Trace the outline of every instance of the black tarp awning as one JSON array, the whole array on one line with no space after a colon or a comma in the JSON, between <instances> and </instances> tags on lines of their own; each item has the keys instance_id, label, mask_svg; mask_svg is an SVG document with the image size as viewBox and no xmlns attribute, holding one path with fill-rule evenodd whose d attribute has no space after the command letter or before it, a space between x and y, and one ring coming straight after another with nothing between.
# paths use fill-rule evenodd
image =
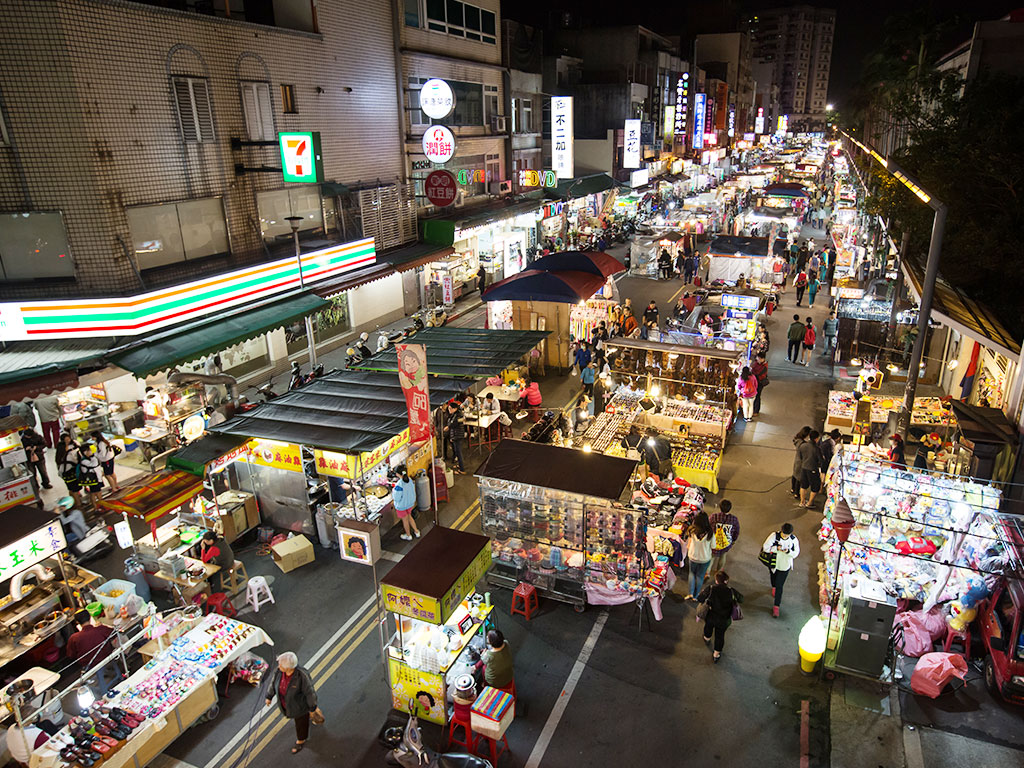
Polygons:
<instances>
[{"instance_id":1,"label":"black tarp awning","mask_svg":"<svg viewBox=\"0 0 1024 768\"><path fill-rule=\"evenodd\" d=\"M709 248L709 255L721 254L730 256L738 253L747 256L768 256L768 237L717 236L711 242Z\"/></svg>"},{"instance_id":2,"label":"black tarp awning","mask_svg":"<svg viewBox=\"0 0 1024 768\"><path fill-rule=\"evenodd\" d=\"M268 439L348 453L371 451L404 430L407 425L406 405L396 373L343 370L329 375L279 397L211 429L214 434ZM436 407L467 388L468 382L449 378L431 377L429 383L431 407Z\"/></svg>"},{"instance_id":3,"label":"black tarp awning","mask_svg":"<svg viewBox=\"0 0 1024 768\"><path fill-rule=\"evenodd\" d=\"M636 462L628 459L608 456L602 454L523 441L506 439L500 442L476 472L477 476L522 483L577 494L615 500L619 498L636 468Z\"/></svg>"},{"instance_id":4,"label":"black tarp awning","mask_svg":"<svg viewBox=\"0 0 1024 768\"><path fill-rule=\"evenodd\" d=\"M26 536L47 526L55 520L53 513L45 511L37 507L22 505L16 505L0 514L0 547L16 542Z\"/></svg>"},{"instance_id":5,"label":"black tarp awning","mask_svg":"<svg viewBox=\"0 0 1024 768\"><path fill-rule=\"evenodd\" d=\"M974 406L954 399L949 402L956 417L959 428L964 437L974 443L1003 443L1015 445L1017 441L1017 431L1001 410L997 408Z\"/></svg>"},{"instance_id":6,"label":"black tarp awning","mask_svg":"<svg viewBox=\"0 0 1024 768\"><path fill-rule=\"evenodd\" d=\"M167 467L180 469L201 477L205 475L205 468L208 463L234 450L248 441L248 436L209 433L182 448L167 458Z\"/></svg>"},{"instance_id":7,"label":"black tarp awning","mask_svg":"<svg viewBox=\"0 0 1024 768\"><path fill-rule=\"evenodd\" d=\"M495 375L517 361L549 335L549 331L527 331L450 328L426 328L409 339L409 343L421 344L426 347L428 373L432 376L445 376L475 378L482 378ZM393 346L357 364L357 370L389 372L397 372L397 357Z\"/></svg>"}]
</instances>

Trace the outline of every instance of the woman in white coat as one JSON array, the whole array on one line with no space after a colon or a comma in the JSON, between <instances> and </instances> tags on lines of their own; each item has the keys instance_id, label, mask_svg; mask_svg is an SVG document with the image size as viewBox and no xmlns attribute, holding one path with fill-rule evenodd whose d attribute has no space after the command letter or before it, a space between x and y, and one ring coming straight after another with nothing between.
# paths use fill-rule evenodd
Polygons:
<instances>
[{"instance_id":1,"label":"woman in white coat","mask_svg":"<svg viewBox=\"0 0 1024 768\"><path fill-rule=\"evenodd\" d=\"M793 562L800 552L799 542L793 533L793 526L789 523L785 523L779 531L774 532L768 536L763 545L762 550L767 553L775 553L774 567L770 568L772 592L774 598L773 617L779 617L784 584L792 568Z\"/></svg>"}]
</instances>

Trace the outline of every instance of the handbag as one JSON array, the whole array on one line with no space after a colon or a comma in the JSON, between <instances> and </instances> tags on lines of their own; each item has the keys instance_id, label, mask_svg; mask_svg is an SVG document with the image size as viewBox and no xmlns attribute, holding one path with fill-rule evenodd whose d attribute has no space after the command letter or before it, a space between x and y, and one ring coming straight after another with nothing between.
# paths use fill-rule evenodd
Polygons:
<instances>
[{"instance_id":1,"label":"handbag","mask_svg":"<svg viewBox=\"0 0 1024 768\"><path fill-rule=\"evenodd\" d=\"M323 725L325 721L325 717L323 713L318 706L310 715L310 722L314 725Z\"/></svg>"},{"instance_id":2,"label":"handbag","mask_svg":"<svg viewBox=\"0 0 1024 768\"><path fill-rule=\"evenodd\" d=\"M774 569L776 564L777 553L773 551L769 552L762 550L758 556L759 561L764 565L770 569ZM773 546L777 545L778 541L778 535L776 532Z\"/></svg>"},{"instance_id":3,"label":"handbag","mask_svg":"<svg viewBox=\"0 0 1024 768\"><path fill-rule=\"evenodd\" d=\"M732 608L731 619L734 621L738 621L743 619L744 617L740 604L734 600Z\"/></svg>"},{"instance_id":4,"label":"handbag","mask_svg":"<svg viewBox=\"0 0 1024 768\"><path fill-rule=\"evenodd\" d=\"M698 605L696 611L696 619L699 621L705 621L709 612L709 605L708 600L699 604Z\"/></svg>"}]
</instances>

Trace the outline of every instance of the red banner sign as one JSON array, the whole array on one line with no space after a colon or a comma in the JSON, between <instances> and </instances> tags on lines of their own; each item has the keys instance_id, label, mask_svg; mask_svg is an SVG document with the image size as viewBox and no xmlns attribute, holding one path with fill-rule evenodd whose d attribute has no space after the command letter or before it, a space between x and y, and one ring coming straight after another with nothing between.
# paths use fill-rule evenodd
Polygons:
<instances>
[{"instance_id":1,"label":"red banner sign","mask_svg":"<svg viewBox=\"0 0 1024 768\"><path fill-rule=\"evenodd\" d=\"M414 444L427 440L431 435L430 405L427 378L427 360L424 346L413 344L397 344L396 348L400 381L407 403L410 442Z\"/></svg>"}]
</instances>

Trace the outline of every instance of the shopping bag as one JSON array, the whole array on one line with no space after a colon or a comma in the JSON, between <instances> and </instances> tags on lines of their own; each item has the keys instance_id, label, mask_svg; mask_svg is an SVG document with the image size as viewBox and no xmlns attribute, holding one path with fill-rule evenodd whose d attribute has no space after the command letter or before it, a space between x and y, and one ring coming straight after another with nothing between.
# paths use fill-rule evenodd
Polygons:
<instances>
[{"instance_id":1,"label":"shopping bag","mask_svg":"<svg viewBox=\"0 0 1024 768\"><path fill-rule=\"evenodd\" d=\"M310 720L313 725L323 725L325 721L325 717L323 713L318 706L310 715Z\"/></svg>"},{"instance_id":2,"label":"shopping bag","mask_svg":"<svg viewBox=\"0 0 1024 768\"><path fill-rule=\"evenodd\" d=\"M764 565L770 569L774 569L775 567L777 554L774 552L769 552L761 551L758 556L759 561Z\"/></svg>"},{"instance_id":3,"label":"shopping bag","mask_svg":"<svg viewBox=\"0 0 1024 768\"><path fill-rule=\"evenodd\" d=\"M733 621L738 621L743 619L744 617L741 606L738 602L734 602L733 604L731 617Z\"/></svg>"},{"instance_id":4,"label":"shopping bag","mask_svg":"<svg viewBox=\"0 0 1024 768\"><path fill-rule=\"evenodd\" d=\"M967 662L960 654L939 652L932 652L922 656L915 667L911 679L911 687L914 692L936 699L948 683L955 678L963 679L967 672Z\"/></svg>"}]
</instances>

